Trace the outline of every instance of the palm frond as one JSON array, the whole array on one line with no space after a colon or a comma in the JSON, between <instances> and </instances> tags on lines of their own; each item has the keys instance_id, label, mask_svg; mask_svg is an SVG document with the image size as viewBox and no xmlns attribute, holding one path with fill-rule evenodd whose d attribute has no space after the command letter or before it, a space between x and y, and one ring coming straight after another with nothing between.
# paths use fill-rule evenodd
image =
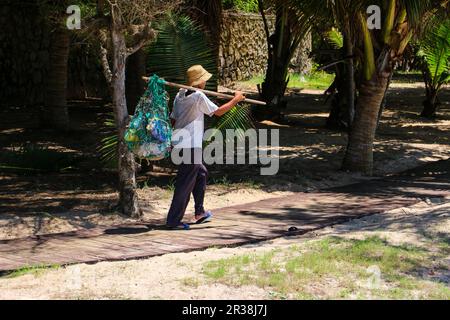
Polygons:
<instances>
[{"instance_id":1,"label":"palm frond","mask_svg":"<svg viewBox=\"0 0 450 320\"><path fill-rule=\"evenodd\" d=\"M333 45L335 49L341 49L343 46L344 45L343 41L343 36L341 32L335 28L332 28L332 29L327 32L326 32L325 36L327 41L332 45Z\"/></svg>"},{"instance_id":2,"label":"palm frond","mask_svg":"<svg viewBox=\"0 0 450 320\"><path fill-rule=\"evenodd\" d=\"M159 24L158 29L158 39L149 50L148 55L150 71L167 80L178 83L186 83L185 74L186 70L193 65L200 64L206 69L211 71L213 78L207 84L207 89L215 91L217 88L217 76L214 71L216 70L214 51L208 44L204 34L200 28L187 17L179 16L171 16L171 18ZM253 127L253 122L250 116L249 108L245 107L239 107L231 110L226 114L213 123L213 128L218 130L235 129L247 129ZM177 89L167 88L170 95L174 97Z\"/></svg>"},{"instance_id":3,"label":"palm frond","mask_svg":"<svg viewBox=\"0 0 450 320\"><path fill-rule=\"evenodd\" d=\"M432 83L433 87L437 88L443 82L448 81L448 75L450 71L450 20L446 20L432 29L425 38L421 46L421 55L424 57Z\"/></svg>"},{"instance_id":4,"label":"palm frond","mask_svg":"<svg viewBox=\"0 0 450 320\"><path fill-rule=\"evenodd\" d=\"M245 138L244 133L249 129L254 128L253 120L251 116L251 108L247 105L240 106L236 106L227 113L221 117L216 120L212 127L213 128L213 132L211 136L206 139L210 140L212 136L216 135L220 132L225 137L224 142L228 142L229 138L225 135L228 129L234 130L238 140L241 140Z\"/></svg>"},{"instance_id":5,"label":"palm frond","mask_svg":"<svg viewBox=\"0 0 450 320\"><path fill-rule=\"evenodd\" d=\"M406 9L409 24L414 27L418 26L421 23L425 13L431 9L433 5L433 0L401 0L400 3L402 7Z\"/></svg>"},{"instance_id":6,"label":"palm frond","mask_svg":"<svg viewBox=\"0 0 450 320\"><path fill-rule=\"evenodd\" d=\"M116 131L116 126L113 113L111 112L108 117L104 122L103 126L100 130L100 134L104 136L97 147L97 152L103 165L108 166L114 166L117 160L117 151L118 137Z\"/></svg>"},{"instance_id":7,"label":"palm frond","mask_svg":"<svg viewBox=\"0 0 450 320\"><path fill-rule=\"evenodd\" d=\"M200 64L207 70L213 74L213 78L207 83L207 89L216 91L217 87L216 62L212 48L209 46L205 35L201 28L190 19L184 16L176 16L172 15L163 21L159 22L156 28L158 32L158 36L157 41L148 49L148 68L151 73L155 73L160 77L172 82L179 83L186 83L186 70L193 65ZM172 98L176 93L176 89L169 88L167 89Z\"/></svg>"}]
</instances>

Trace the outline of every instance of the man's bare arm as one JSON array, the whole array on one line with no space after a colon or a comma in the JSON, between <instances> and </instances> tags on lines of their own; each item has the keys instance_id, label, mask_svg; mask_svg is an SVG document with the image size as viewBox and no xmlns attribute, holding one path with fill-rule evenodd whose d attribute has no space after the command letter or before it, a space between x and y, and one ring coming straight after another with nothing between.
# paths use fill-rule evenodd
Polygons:
<instances>
[{"instance_id":1,"label":"man's bare arm","mask_svg":"<svg viewBox=\"0 0 450 320\"><path fill-rule=\"evenodd\" d=\"M236 91L235 93L235 97L230 101L220 107L215 111L214 115L221 117L239 103L244 100L245 100L245 97L242 92Z\"/></svg>"}]
</instances>

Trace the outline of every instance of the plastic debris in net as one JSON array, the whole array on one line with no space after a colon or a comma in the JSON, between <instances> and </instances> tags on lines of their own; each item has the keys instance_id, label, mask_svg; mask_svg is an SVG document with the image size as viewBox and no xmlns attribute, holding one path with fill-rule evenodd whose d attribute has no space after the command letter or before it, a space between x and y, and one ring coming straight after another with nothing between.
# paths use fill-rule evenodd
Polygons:
<instances>
[{"instance_id":1,"label":"plastic debris in net","mask_svg":"<svg viewBox=\"0 0 450 320\"><path fill-rule=\"evenodd\" d=\"M170 155L171 142L172 136L172 129L169 118L168 103L169 98L165 88L165 82L154 74L149 80L148 87L137 105L135 113L131 120L128 128L125 134L124 138L129 149L139 158L152 161L164 159Z\"/></svg>"}]
</instances>

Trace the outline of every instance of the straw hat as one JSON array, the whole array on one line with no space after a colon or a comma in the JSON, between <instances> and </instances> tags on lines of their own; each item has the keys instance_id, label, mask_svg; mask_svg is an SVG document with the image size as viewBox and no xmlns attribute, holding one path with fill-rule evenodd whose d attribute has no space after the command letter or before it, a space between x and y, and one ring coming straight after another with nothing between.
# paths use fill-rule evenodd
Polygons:
<instances>
[{"instance_id":1,"label":"straw hat","mask_svg":"<svg viewBox=\"0 0 450 320\"><path fill-rule=\"evenodd\" d=\"M186 74L189 87L190 86L195 86L205 81L205 82L209 80L212 76L209 72L204 69L201 65L194 65L188 69Z\"/></svg>"}]
</instances>

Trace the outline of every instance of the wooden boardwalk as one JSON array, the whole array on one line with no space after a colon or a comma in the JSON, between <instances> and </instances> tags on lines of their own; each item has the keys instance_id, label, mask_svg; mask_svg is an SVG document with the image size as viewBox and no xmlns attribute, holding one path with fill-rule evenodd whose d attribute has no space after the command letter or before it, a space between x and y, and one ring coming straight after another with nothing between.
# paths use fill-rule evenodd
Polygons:
<instances>
[{"instance_id":1,"label":"wooden boardwalk","mask_svg":"<svg viewBox=\"0 0 450 320\"><path fill-rule=\"evenodd\" d=\"M77 263L90 263L141 258L176 252L190 251L216 246L236 245L279 237L306 233L310 231L365 215L380 213L400 207L410 206L426 198L450 197L450 161L443 161L391 177L328 190L315 193L300 193L290 196L216 210L213 222L193 227L191 231L167 231L155 224L139 224L61 234L40 236L16 240L0 241L0 268L2 272L35 265L61 265ZM298 228L295 232L287 232L290 227Z\"/></svg>"}]
</instances>

